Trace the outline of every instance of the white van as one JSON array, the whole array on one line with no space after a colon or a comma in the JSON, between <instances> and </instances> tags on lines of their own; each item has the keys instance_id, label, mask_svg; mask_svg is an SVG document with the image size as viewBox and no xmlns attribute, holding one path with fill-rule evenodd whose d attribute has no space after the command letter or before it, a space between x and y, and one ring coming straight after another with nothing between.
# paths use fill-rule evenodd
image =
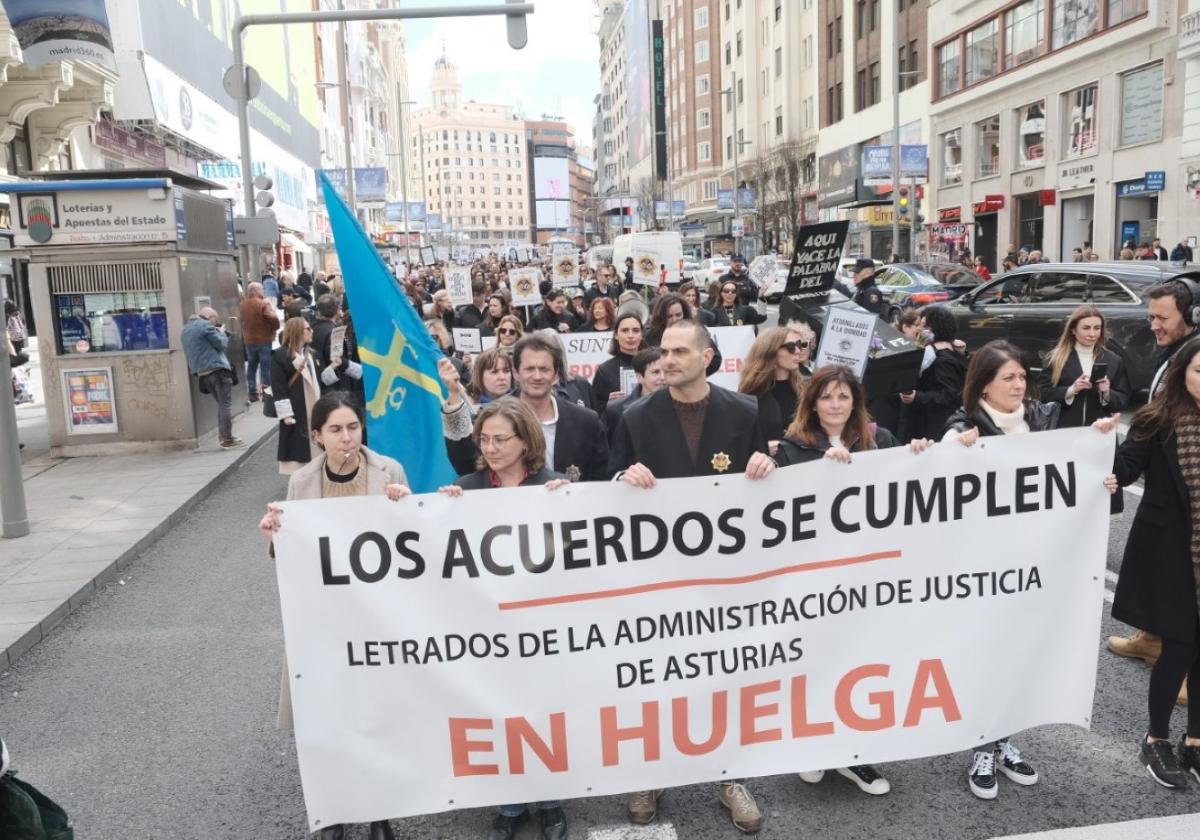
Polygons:
<instances>
[{"instance_id":1,"label":"white van","mask_svg":"<svg viewBox=\"0 0 1200 840\"><path fill-rule=\"evenodd\" d=\"M609 245L595 245L586 253L585 264L594 272L603 264L612 262L613 254L613 246Z\"/></svg>"},{"instance_id":2,"label":"white van","mask_svg":"<svg viewBox=\"0 0 1200 840\"><path fill-rule=\"evenodd\" d=\"M675 287L680 283L683 259L682 235L676 231L654 231L620 235L614 240L612 262L616 268L620 279L624 278L625 258L633 257L634 283L658 287L661 274L661 266L666 266L668 286Z\"/></svg>"}]
</instances>

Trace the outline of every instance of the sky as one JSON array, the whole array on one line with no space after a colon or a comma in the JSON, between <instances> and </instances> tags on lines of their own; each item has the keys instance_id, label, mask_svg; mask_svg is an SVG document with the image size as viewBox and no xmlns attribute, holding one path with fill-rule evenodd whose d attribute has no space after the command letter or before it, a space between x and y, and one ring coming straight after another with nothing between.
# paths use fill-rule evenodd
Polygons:
<instances>
[{"instance_id":1,"label":"sky","mask_svg":"<svg viewBox=\"0 0 1200 840\"><path fill-rule=\"evenodd\" d=\"M518 51L508 47L504 16L405 21L410 98L423 105L429 103L429 84L434 62L441 56L444 42L448 59L457 67L465 101L513 105L527 119L539 119L542 114L559 115L573 126L578 144L590 146L594 99L600 87L597 3L593 0L535 0L535 13L528 17L528 46ZM463 5L463 0L404 0L398 6L442 6Z\"/></svg>"}]
</instances>

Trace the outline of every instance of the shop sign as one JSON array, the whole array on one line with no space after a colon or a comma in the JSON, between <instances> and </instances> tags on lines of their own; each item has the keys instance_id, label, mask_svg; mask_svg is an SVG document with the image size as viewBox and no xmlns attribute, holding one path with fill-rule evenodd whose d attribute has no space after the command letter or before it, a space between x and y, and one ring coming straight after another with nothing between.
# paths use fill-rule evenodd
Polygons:
<instances>
[{"instance_id":1,"label":"shop sign","mask_svg":"<svg viewBox=\"0 0 1200 840\"><path fill-rule=\"evenodd\" d=\"M68 434L115 433L119 431L114 399L112 367L96 367L83 369L69 369L61 371Z\"/></svg>"},{"instance_id":2,"label":"shop sign","mask_svg":"<svg viewBox=\"0 0 1200 840\"><path fill-rule=\"evenodd\" d=\"M1005 204L1005 198L1003 194L987 194L982 202L975 202L972 207L974 216L992 214L1004 208Z\"/></svg>"},{"instance_id":3,"label":"shop sign","mask_svg":"<svg viewBox=\"0 0 1200 840\"><path fill-rule=\"evenodd\" d=\"M179 236L175 208L167 194L155 199L149 193L162 191L132 190L80 190L63 192L33 192L16 194L18 219L14 233L16 246L98 244L175 241Z\"/></svg>"},{"instance_id":4,"label":"shop sign","mask_svg":"<svg viewBox=\"0 0 1200 840\"><path fill-rule=\"evenodd\" d=\"M1057 194L1055 190L1051 189L1044 189L1039 192L1040 205L1044 207L1047 206L1052 206L1056 204Z\"/></svg>"},{"instance_id":5,"label":"shop sign","mask_svg":"<svg viewBox=\"0 0 1200 840\"><path fill-rule=\"evenodd\" d=\"M1095 163L1093 159L1088 161L1061 164L1058 175L1058 190L1063 191L1080 189L1092 186L1095 182Z\"/></svg>"},{"instance_id":6,"label":"shop sign","mask_svg":"<svg viewBox=\"0 0 1200 840\"><path fill-rule=\"evenodd\" d=\"M1118 198L1164 191L1165 187L1165 171L1153 171L1144 173L1143 179L1121 182L1116 185L1116 194Z\"/></svg>"},{"instance_id":7,"label":"shop sign","mask_svg":"<svg viewBox=\"0 0 1200 840\"><path fill-rule=\"evenodd\" d=\"M1165 188L1165 171L1147 171L1144 175L1147 191L1156 192L1162 192Z\"/></svg>"},{"instance_id":8,"label":"shop sign","mask_svg":"<svg viewBox=\"0 0 1200 840\"><path fill-rule=\"evenodd\" d=\"M961 207L942 208L938 210L938 218L939 222L956 222L961 220Z\"/></svg>"},{"instance_id":9,"label":"shop sign","mask_svg":"<svg viewBox=\"0 0 1200 840\"><path fill-rule=\"evenodd\" d=\"M819 190L819 206L823 208L832 207L853 203L857 199L859 161L858 148L855 144L820 157L818 162Z\"/></svg>"}]
</instances>

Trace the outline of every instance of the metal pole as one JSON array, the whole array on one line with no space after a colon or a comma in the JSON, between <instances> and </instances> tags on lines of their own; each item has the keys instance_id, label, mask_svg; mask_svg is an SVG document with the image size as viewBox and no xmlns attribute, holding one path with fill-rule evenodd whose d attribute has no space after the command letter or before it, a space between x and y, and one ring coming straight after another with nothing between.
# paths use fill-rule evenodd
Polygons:
<instances>
[{"instance_id":1,"label":"metal pole","mask_svg":"<svg viewBox=\"0 0 1200 840\"><path fill-rule=\"evenodd\" d=\"M6 341L6 346L0 356L0 387L7 393L0 396L0 514L3 518L0 536L7 539L23 537L30 533L30 529L25 498L15 411L15 403L11 385L12 375ZM4 284L0 282L0 306L6 298Z\"/></svg>"},{"instance_id":2,"label":"metal pole","mask_svg":"<svg viewBox=\"0 0 1200 840\"><path fill-rule=\"evenodd\" d=\"M892 234L892 252L899 256L899 226L900 206L899 202L900 182L900 83L901 79L899 67L897 46L900 42L900 7L899 0L893 0L893 23L894 43L892 53L893 69L893 122L892 155L892 207L893 211Z\"/></svg>"},{"instance_id":3,"label":"metal pole","mask_svg":"<svg viewBox=\"0 0 1200 840\"><path fill-rule=\"evenodd\" d=\"M255 209L249 119L248 114L249 102L242 34L240 19L234 23L233 40L233 58L235 66L241 67L242 84L236 107L238 122L243 189L244 213L247 217L254 215ZM258 279L257 249L255 245L247 244L243 248L245 284Z\"/></svg>"},{"instance_id":4,"label":"metal pole","mask_svg":"<svg viewBox=\"0 0 1200 840\"><path fill-rule=\"evenodd\" d=\"M420 150L421 191L423 203L425 204L423 245L428 243L429 235L429 217L430 209L427 194L427 187L425 163L425 140L423 127L419 127L421 135Z\"/></svg>"},{"instance_id":5,"label":"metal pole","mask_svg":"<svg viewBox=\"0 0 1200 840\"><path fill-rule=\"evenodd\" d=\"M338 64L340 111L345 149L346 185L346 195L349 208L357 219L358 214L356 201L354 174L353 148L350 124L350 93L348 67L348 55L346 39L346 27L343 21L338 28L338 41L337 58Z\"/></svg>"},{"instance_id":6,"label":"metal pole","mask_svg":"<svg viewBox=\"0 0 1200 840\"><path fill-rule=\"evenodd\" d=\"M731 71L731 77L730 96L733 107L733 125L732 130L734 157L734 175L733 179L734 199L734 224L740 224L740 192L739 188L740 178L739 160L740 156L740 143L738 135L737 102L736 71ZM740 236L734 236L734 253L740 252Z\"/></svg>"},{"instance_id":7,"label":"metal pole","mask_svg":"<svg viewBox=\"0 0 1200 840\"><path fill-rule=\"evenodd\" d=\"M407 198L407 178L406 147L404 127L404 117L403 110L407 102L400 99L400 86L397 82L398 128L399 132L401 169L401 193L403 208L403 216L406 244L406 263L411 265L411 247L409 214Z\"/></svg>"}]
</instances>

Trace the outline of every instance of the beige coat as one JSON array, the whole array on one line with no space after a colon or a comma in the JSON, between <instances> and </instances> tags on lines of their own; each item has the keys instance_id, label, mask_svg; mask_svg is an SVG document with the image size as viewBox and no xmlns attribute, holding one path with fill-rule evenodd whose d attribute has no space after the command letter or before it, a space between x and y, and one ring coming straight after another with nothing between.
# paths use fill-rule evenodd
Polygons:
<instances>
[{"instance_id":1,"label":"beige coat","mask_svg":"<svg viewBox=\"0 0 1200 840\"><path fill-rule=\"evenodd\" d=\"M362 447L361 451L367 471L367 495L383 495L387 484L408 485L403 468L397 461ZM308 500L321 498L321 478L326 459L325 452L321 453L290 476L286 500ZM281 729L290 729L294 726L287 666L286 660L281 676L277 726Z\"/></svg>"}]
</instances>

